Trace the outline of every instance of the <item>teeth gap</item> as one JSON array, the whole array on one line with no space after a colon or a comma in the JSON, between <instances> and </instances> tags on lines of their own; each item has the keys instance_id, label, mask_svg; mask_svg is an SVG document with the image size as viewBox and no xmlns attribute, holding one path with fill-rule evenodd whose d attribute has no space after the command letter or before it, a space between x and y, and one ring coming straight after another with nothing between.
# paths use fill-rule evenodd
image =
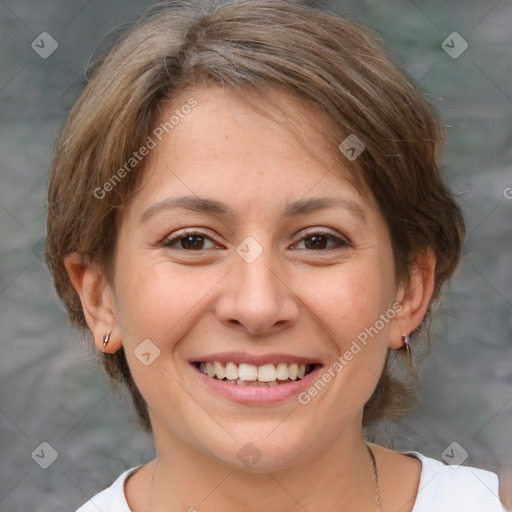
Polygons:
<instances>
[{"instance_id":1,"label":"teeth gap","mask_svg":"<svg viewBox=\"0 0 512 512\"><path fill-rule=\"evenodd\" d=\"M314 370L317 366L316 364L309 364L305 366L307 367L306 368L305 375L306 376Z\"/></svg>"}]
</instances>

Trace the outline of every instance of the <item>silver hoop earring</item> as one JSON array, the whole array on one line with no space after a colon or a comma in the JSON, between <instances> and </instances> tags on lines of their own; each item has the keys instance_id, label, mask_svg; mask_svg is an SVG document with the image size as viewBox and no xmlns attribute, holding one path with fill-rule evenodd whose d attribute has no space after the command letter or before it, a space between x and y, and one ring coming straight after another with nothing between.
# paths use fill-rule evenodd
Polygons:
<instances>
[{"instance_id":1,"label":"silver hoop earring","mask_svg":"<svg viewBox=\"0 0 512 512\"><path fill-rule=\"evenodd\" d=\"M103 344L103 348L105 349L107 344L108 344L110 338L111 332L107 334L104 339Z\"/></svg>"},{"instance_id":2,"label":"silver hoop earring","mask_svg":"<svg viewBox=\"0 0 512 512\"><path fill-rule=\"evenodd\" d=\"M412 353L410 345L410 336L406 334L404 335L402 335L402 340L404 344L402 347L402 350L406 352L408 357L411 362L412 358Z\"/></svg>"}]
</instances>

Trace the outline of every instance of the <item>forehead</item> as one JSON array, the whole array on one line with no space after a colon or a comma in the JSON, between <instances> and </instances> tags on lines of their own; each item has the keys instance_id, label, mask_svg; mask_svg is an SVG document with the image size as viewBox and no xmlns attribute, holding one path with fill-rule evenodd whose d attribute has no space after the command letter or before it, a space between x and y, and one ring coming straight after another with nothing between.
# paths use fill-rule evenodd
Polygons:
<instances>
[{"instance_id":1,"label":"forehead","mask_svg":"<svg viewBox=\"0 0 512 512\"><path fill-rule=\"evenodd\" d=\"M354 199L360 195L350 183L351 174L343 164L336 146L332 142L332 129L319 112L306 103L274 89L244 94L215 86L186 91L163 108L156 127L160 136L155 138L156 145L145 162L143 195L154 201L164 201L169 195L192 196L196 194L227 198L236 203L250 202L257 195L266 192L267 202L281 200L290 204L292 198L332 195L333 190L343 191ZM255 210L259 205L253 204Z\"/></svg>"},{"instance_id":2,"label":"forehead","mask_svg":"<svg viewBox=\"0 0 512 512\"><path fill-rule=\"evenodd\" d=\"M302 161L307 154L307 161L317 158L323 166L331 167L334 163L334 149L329 142L328 134L332 131L327 117L323 117L319 111L304 101L270 86L264 89L251 89L235 91L215 85L199 89L191 89L180 94L178 98L164 108L159 123L164 122L175 114L179 114L193 98L197 105L187 114L182 114L178 124L166 135L166 149L173 151L193 147L195 153L199 158L205 151L210 159L223 151L222 155L236 155L241 152L247 155L257 155L262 162L277 158L283 158Z\"/></svg>"}]
</instances>

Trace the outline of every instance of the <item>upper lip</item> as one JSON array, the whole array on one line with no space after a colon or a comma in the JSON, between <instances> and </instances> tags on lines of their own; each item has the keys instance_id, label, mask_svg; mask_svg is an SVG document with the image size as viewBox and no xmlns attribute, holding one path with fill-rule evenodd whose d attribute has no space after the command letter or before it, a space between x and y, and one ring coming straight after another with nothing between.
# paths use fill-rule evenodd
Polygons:
<instances>
[{"instance_id":1,"label":"upper lip","mask_svg":"<svg viewBox=\"0 0 512 512\"><path fill-rule=\"evenodd\" d=\"M211 354L195 357L189 361L192 363L205 362L213 362L217 361L223 363L233 362L238 365L243 363L261 366L268 364L286 363L291 364L295 363L300 364L322 364L319 360L309 357L304 357L288 354L281 353L267 354L252 354L240 352L223 352L221 353Z\"/></svg>"}]
</instances>

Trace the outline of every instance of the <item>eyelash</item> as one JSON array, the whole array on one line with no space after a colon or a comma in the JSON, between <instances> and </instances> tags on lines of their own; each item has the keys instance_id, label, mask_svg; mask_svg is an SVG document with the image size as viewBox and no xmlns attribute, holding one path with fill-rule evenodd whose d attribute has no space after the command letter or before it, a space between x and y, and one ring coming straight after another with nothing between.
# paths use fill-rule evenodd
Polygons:
<instances>
[{"instance_id":1,"label":"eyelash","mask_svg":"<svg viewBox=\"0 0 512 512\"><path fill-rule=\"evenodd\" d=\"M338 248L348 247L351 245L345 240L336 236L330 232L319 229L317 229L310 231L306 231L298 241L293 244L296 244L315 235L322 235L326 237L331 241L335 242L338 246ZM180 233L172 238L166 238L161 245L168 248L175 249L174 245L181 240L191 236L196 236L214 241L211 237L202 232L193 230L191 231L185 231ZM178 248L178 250L189 252L201 252L209 249L200 249L196 251L182 248ZM323 249L319 250L309 249L303 249L305 250L315 252L324 252L333 250L333 248L328 249Z\"/></svg>"}]
</instances>

